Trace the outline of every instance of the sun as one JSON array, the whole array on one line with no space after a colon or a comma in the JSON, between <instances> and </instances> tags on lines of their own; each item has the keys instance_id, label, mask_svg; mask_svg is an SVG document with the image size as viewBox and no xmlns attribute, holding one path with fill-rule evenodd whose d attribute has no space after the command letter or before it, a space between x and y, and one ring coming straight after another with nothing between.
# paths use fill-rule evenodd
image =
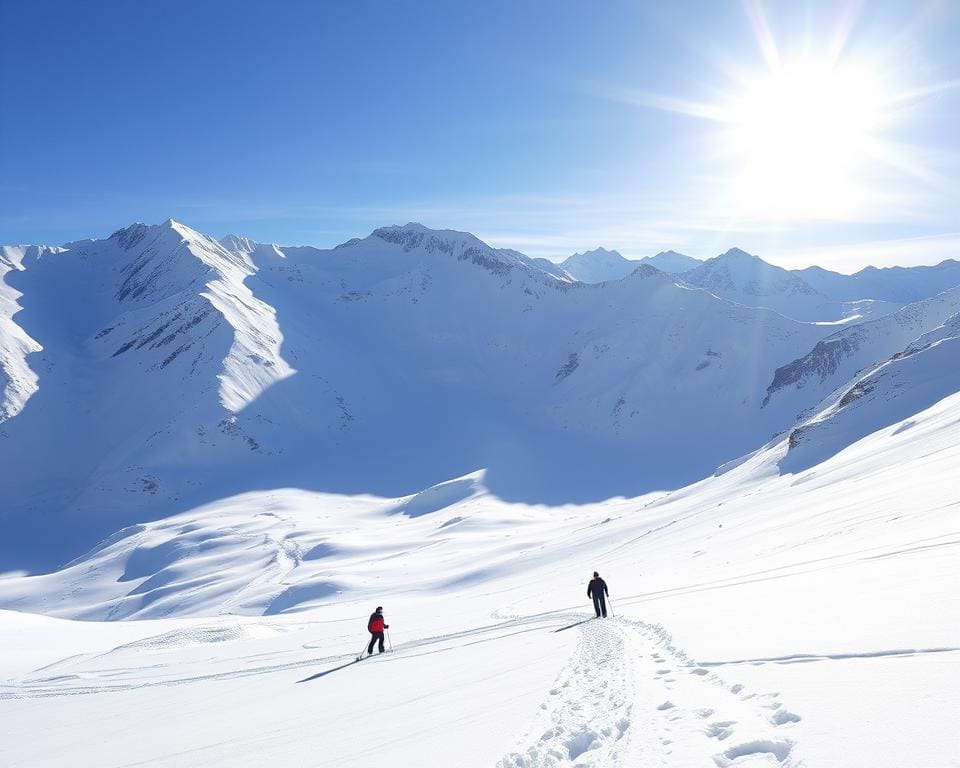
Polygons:
<instances>
[{"instance_id":1,"label":"sun","mask_svg":"<svg viewBox=\"0 0 960 768\"><path fill-rule=\"evenodd\" d=\"M843 218L855 215L871 195L864 172L875 153L885 122L885 106L889 101L878 78L865 68L843 65L825 58L821 60L807 58L781 63L761 75L744 78L720 109L720 152L731 170L728 195L739 216L758 219L798 219Z\"/></svg>"}]
</instances>

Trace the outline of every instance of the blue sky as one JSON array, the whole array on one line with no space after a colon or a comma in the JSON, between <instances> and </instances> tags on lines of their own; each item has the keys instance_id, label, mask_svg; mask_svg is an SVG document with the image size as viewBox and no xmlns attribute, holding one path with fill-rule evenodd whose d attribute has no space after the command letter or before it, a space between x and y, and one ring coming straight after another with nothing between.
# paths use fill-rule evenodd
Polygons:
<instances>
[{"instance_id":1,"label":"blue sky","mask_svg":"<svg viewBox=\"0 0 960 768\"><path fill-rule=\"evenodd\" d=\"M264 241L333 245L385 224L418 220L429 226L469 230L492 243L555 259L599 244L637 258L669 247L705 258L736 245L786 265L816 262L847 271L865 263L924 263L960 255L960 6L951 3L567 2L255 2L0 2L0 22L6 42L0 53L0 242L52 243L105 234L135 220L154 222L173 217L214 236L234 231ZM864 74L877 92L868 121L845 111L846 91L825 107L813 100L811 126L798 137L768 136L793 130L793 117L766 118L791 106L756 98L769 71L828 60L830 65ZM822 144L802 150L857 162L840 175L789 145L813 132ZM856 125L840 143L830 132L844 119Z\"/></svg>"}]
</instances>

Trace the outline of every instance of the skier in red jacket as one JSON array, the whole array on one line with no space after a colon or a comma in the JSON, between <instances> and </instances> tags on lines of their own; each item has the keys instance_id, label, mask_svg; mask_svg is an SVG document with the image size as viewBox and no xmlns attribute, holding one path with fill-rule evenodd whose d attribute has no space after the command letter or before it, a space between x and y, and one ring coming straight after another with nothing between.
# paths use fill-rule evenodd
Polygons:
<instances>
[{"instance_id":1,"label":"skier in red jacket","mask_svg":"<svg viewBox=\"0 0 960 768\"><path fill-rule=\"evenodd\" d=\"M379 642L379 653L383 653L385 649L384 646L384 630L390 628L385 622L382 614L383 608L378 606L375 611L370 617L368 623L368 630L371 634L371 639L367 651L368 655L372 655L375 643Z\"/></svg>"}]
</instances>

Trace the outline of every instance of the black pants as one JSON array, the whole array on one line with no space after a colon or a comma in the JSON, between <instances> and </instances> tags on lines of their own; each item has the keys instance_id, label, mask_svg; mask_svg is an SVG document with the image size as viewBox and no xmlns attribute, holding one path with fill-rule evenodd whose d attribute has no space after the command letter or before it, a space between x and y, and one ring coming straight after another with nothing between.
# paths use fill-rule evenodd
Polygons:
<instances>
[{"instance_id":1,"label":"black pants","mask_svg":"<svg viewBox=\"0 0 960 768\"><path fill-rule=\"evenodd\" d=\"M368 649L368 655L372 654L376 642L379 641L379 652L383 653L385 649L384 644L384 631L378 632L371 632L371 640Z\"/></svg>"},{"instance_id":2,"label":"black pants","mask_svg":"<svg viewBox=\"0 0 960 768\"><path fill-rule=\"evenodd\" d=\"M607 609L604 594L593 594L593 602L597 617L604 616L602 617L607 617Z\"/></svg>"}]
</instances>

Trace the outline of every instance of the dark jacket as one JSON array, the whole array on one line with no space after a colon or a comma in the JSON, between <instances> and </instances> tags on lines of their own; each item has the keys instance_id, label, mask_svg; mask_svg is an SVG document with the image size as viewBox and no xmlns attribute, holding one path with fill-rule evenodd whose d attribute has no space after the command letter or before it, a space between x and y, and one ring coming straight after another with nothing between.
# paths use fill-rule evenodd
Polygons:
<instances>
[{"instance_id":1,"label":"dark jacket","mask_svg":"<svg viewBox=\"0 0 960 768\"><path fill-rule=\"evenodd\" d=\"M592 597L595 595L598 597L605 594L608 596L609 592L605 581L601 578L598 577L593 579L589 582L587 593L588 597Z\"/></svg>"},{"instance_id":2,"label":"dark jacket","mask_svg":"<svg viewBox=\"0 0 960 768\"><path fill-rule=\"evenodd\" d=\"M384 619L381 613L374 612L370 617L368 621L368 631L374 633L382 632L389 626L384 623Z\"/></svg>"}]
</instances>

